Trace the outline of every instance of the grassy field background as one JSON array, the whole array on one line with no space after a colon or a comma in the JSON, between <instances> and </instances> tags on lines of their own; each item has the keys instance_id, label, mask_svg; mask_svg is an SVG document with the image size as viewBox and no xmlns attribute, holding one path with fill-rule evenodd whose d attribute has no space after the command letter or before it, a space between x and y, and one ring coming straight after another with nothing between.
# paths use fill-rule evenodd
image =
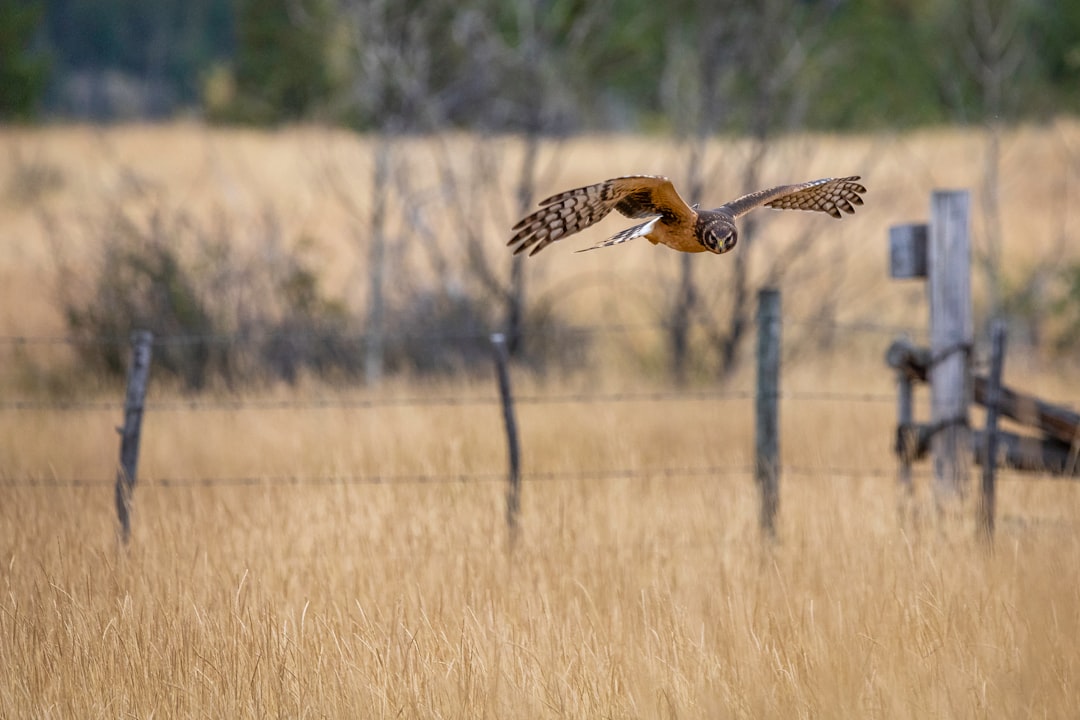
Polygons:
<instances>
[{"instance_id":1,"label":"grassy field background","mask_svg":"<svg viewBox=\"0 0 1080 720\"><path fill-rule=\"evenodd\" d=\"M1073 717L1080 702L1080 529L1080 492L1069 482L1006 475L999 491L999 534L990 553L970 527L940 528L929 513L928 477L917 476L922 521L900 521L892 471L893 385L881 359L890 334L853 331L825 348L805 341L784 357L781 441L784 469L778 540L762 543L751 475L752 401L737 395L753 381L747 366L721 387L699 382L693 391L734 393L650 401L528 404L519 407L525 469L520 538L510 554L505 529L502 420L495 405L155 410L146 415L131 548L118 550L111 488L118 410L0 410L0 548L4 585L0 604L0 717L956 717ZM0 335L42 337L66 332L53 295L58 260L93 262L104 212L118 204L131 214L182 211L203 222L223 213L245 243L271 208L288 247L306 242L325 267L330 289L361 311L371 140L315 128L258 132L171 125L97 129L64 127L0 132L0 156L11 158L0 178ZM824 291L839 288L836 322L922 326L926 312L921 285L886 281L887 226L925 219L932 187L979 187L983 144L974 131L938 130L899 136L783 139L763 170L764 183L861 172L870 190L865 208L839 224L823 218L805 269L784 284L785 340L814 319L799 315ZM1078 234L1075 208L1080 124L1062 121L1008 132L1001 176L1006 268L1018 273ZM558 295L560 311L576 323L654 322L676 268L674 254L646 245L575 256L596 235L564 242L531 260L532 291ZM543 149L550 171L539 195L629 171L680 175L680 148L634 136L575 139ZM524 396L671 390L617 355L598 366L547 379L515 371L515 388ZM486 378L432 383L395 378L376 392L304 382L257 391L257 399L487 397L495 392ZM512 189L520 144L508 138L490 140L491 176L474 205L495 258L515 213ZM1074 400L1078 368L1067 359L1015 351L1005 366L1009 384L1061 401ZM70 367L65 346L9 343L3 388L9 398L36 397L33 366ZM737 193L739 141L711 144L707 194L721 201ZM781 252L808 217L776 213L755 252ZM401 148L413 179L433 176L433 141L416 139ZM432 272L396 210L402 269ZM722 298L726 258L704 257L700 266L709 297ZM465 166L479 150L474 137L450 137L437 152ZM429 199L432 218L453 218L456 209ZM86 397L120 400L108 384ZM171 402L177 394L157 386L152 398ZM866 399L829 399L829 393L865 393ZM356 207L338 193L342 186L355 190ZM392 481L407 476L437 477L439 482ZM491 480L453 481L454 476L491 475ZM975 192L975 233L983 221Z\"/></svg>"}]
</instances>

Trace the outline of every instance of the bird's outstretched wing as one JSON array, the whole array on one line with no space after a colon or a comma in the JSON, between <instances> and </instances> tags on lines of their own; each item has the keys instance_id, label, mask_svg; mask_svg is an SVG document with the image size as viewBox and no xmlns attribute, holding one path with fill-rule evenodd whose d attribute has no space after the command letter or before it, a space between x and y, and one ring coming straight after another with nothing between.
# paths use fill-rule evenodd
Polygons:
<instances>
[{"instance_id":1,"label":"bird's outstretched wing","mask_svg":"<svg viewBox=\"0 0 1080 720\"><path fill-rule=\"evenodd\" d=\"M859 175L836 179L828 178L797 184L780 186L748 194L728 203L724 207L736 218L760 206L778 209L792 209L824 212L836 218L841 218L841 211L851 213L855 212L855 206L864 204L860 194L866 192L866 188L858 183Z\"/></svg>"},{"instance_id":2,"label":"bird's outstretched wing","mask_svg":"<svg viewBox=\"0 0 1080 720\"><path fill-rule=\"evenodd\" d=\"M666 177L639 175L615 178L596 184L560 193L540 202L541 208L519 221L514 227L515 234L508 243L517 254L531 248L530 255L535 254L554 241L584 229L598 222L615 209L629 218L656 218L663 222L675 225L688 224L692 227L697 214L679 195ZM615 236L620 243L637 235L625 236L621 233Z\"/></svg>"}]
</instances>

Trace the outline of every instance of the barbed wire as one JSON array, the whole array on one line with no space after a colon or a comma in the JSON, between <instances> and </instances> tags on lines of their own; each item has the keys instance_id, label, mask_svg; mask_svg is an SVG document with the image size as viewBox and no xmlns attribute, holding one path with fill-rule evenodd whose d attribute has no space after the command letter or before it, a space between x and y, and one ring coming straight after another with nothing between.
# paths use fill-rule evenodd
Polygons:
<instances>
[{"instance_id":1,"label":"barbed wire","mask_svg":"<svg viewBox=\"0 0 1080 720\"><path fill-rule=\"evenodd\" d=\"M506 472L474 472L470 473L366 474L213 476L168 476L140 478L137 486L146 488L327 486L342 485L434 485L506 483ZM526 483L539 483L588 480L607 481L646 479L650 480L687 478L752 476L755 470L750 466L692 466L688 467L633 468L567 471L539 471L522 473L521 480ZM781 476L835 479L896 479L898 467L850 467L785 465L780 468ZM0 488L112 488L116 480L111 478L11 478L0 481ZM1002 478L1032 480L1032 473L1000 467L998 471ZM933 477L933 471L930 467L911 468L910 476L917 479ZM1071 480L1048 473L1036 477Z\"/></svg>"},{"instance_id":2,"label":"barbed wire","mask_svg":"<svg viewBox=\"0 0 1080 720\"><path fill-rule=\"evenodd\" d=\"M152 477L139 479L138 487L150 488L331 486L338 485L433 485L506 483L506 472L484 473L377 475L274 476L270 475L185 477ZM561 472L557 471L522 474L522 482L537 483L584 480L621 480L751 476L755 473L751 467L702 467L698 468L659 468ZM780 471L781 476L851 480L860 479L896 479L898 472L896 467L849 468L825 466L783 466ZM112 489L116 479L71 477L25 478L0 479L0 488L81 488ZM998 468L998 476L1002 479L1028 482L1035 479L1075 482L1075 478L1049 473L1036 473L1009 468ZM914 479L927 479L933 477L932 468L911 468L910 476Z\"/></svg>"},{"instance_id":3,"label":"barbed wire","mask_svg":"<svg viewBox=\"0 0 1080 720\"><path fill-rule=\"evenodd\" d=\"M239 399L190 399L148 400L143 407L145 412L215 412L323 410L328 409L369 409L395 407L446 407L491 406L500 404L500 397L493 395L469 396L407 396L376 398L320 398L298 399L255 398ZM515 405L600 404L725 401L746 401L755 398L754 390L709 390L595 393L563 393L547 395L528 394L514 397ZM124 410L124 402L120 400L27 400L0 401L0 411L97 412L112 412ZM896 401L895 395L889 393L812 391L781 391L779 400L791 401L891 403Z\"/></svg>"},{"instance_id":4,"label":"barbed wire","mask_svg":"<svg viewBox=\"0 0 1080 720\"><path fill-rule=\"evenodd\" d=\"M482 484L507 482L507 472L487 472L451 473L375 474L281 475L139 477L138 486L162 488L213 487L356 485L401 485ZM588 470L561 470L525 472L520 476L523 483L536 483L589 480L608 481L646 479L650 480L687 478L753 476L755 470L749 465L716 465L706 466L619 468ZM869 468L785 465L780 470L781 474L803 477L862 478L896 477L897 468L873 467ZM0 487L31 487L52 488L75 487L110 488L116 483L114 478L53 477L49 478L14 478L0 481ZM913 475L930 474L929 470L914 469Z\"/></svg>"},{"instance_id":5,"label":"barbed wire","mask_svg":"<svg viewBox=\"0 0 1080 720\"><path fill-rule=\"evenodd\" d=\"M473 472L469 473L425 473L388 475L380 474L340 474L307 476L291 475L268 475L189 477L139 477L138 487L280 486L321 485L375 485L478 484L508 481L506 472ZM753 468L738 466L688 466L690 467L627 468L563 471L538 471L522 473L521 480L528 483L581 480L665 479L687 477L749 475ZM116 480L107 478L43 478L38 480L25 479L0 481L0 487L112 487Z\"/></svg>"},{"instance_id":6,"label":"barbed wire","mask_svg":"<svg viewBox=\"0 0 1080 720\"><path fill-rule=\"evenodd\" d=\"M493 471L465 473L369 474L281 475L140 477L137 484L141 488L279 487L366 485L374 486L491 484L507 482L507 473ZM589 480L605 481L632 480L654 480L715 477L750 477L754 475L753 466L703 466L526 472L520 477L524 484ZM860 479L891 480L898 477L898 466L880 467L848 467L801 465L783 465L780 469L781 476L805 478L856 480ZM0 480L0 488L79 488L112 489L116 478L42 477L11 477ZM1024 481L1039 479L1076 481L1071 477L1006 468L997 468L1000 479ZM910 478L927 480L935 474L930 466L910 468Z\"/></svg>"},{"instance_id":7,"label":"barbed wire","mask_svg":"<svg viewBox=\"0 0 1080 720\"><path fill-rule=\"evenodd\" d=\"M180 346L197 344L242 345L261 343L271 340L323 340L327 337L324 333L300 330L280 333L184 333L155 335L153 342L154 347ZM128 345L132 341L129 335L102 336L59 335L0 335L0 346L60 345L79 346L110 345ZM818 318L783 318L785 325L820 327L859 333L880 334L926 334L927 328L921 327L863 321L835 321ZM672 328L668 323L645 323L585 324L530 330L525 334L530 337L541 337L596 334L614 334L645 331L666 331ZM487 341L494 330L477 330L465 332L389 333L382 338L406 341L455 342L472 342ZM368 341L368 333L342 333L334 336L339 341L361 345ZM701 325L701 321L693 321L694 326Z\"/></svg>"}]
</instances>

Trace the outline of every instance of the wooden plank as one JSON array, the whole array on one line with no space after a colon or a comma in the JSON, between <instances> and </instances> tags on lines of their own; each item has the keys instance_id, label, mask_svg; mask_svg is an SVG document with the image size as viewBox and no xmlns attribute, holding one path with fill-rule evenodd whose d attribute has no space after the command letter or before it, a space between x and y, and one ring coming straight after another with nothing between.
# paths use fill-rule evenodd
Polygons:
<instances>
[{"instance_id":1,"label":"wooden plank","mask_svg":"<svg viewBox=\"0 0 1080 720\"><path fill-rule=\"evenodd\" d=\"M970 443L970 431L968 427L967 352L972 340L969 226L969 193L965 191L936 191L932 193L929 247L930 350L934 361L929 368L932 422L942 428L932 438L935 504L940 511L965 497L968 484L968 459L966 451Z\"/></svg>"},{"instance_id":2,"label":"wooden plank","mask_svg":"<svg viewBox=\"0 0 1080 720\"><path fill-rule=\"evenodd\" d=\"M755 406L755 479L761 494L760 526L765 535L775 537L775 526L779 500L779 408L781 337L781 297L779 291L774 289L762 289L758 295L757 330L758 335L757 358L757 384Z\"/></svg>"},{"instance_id":3,"label":"wooden plank","mask_svg":"<svg viewBox=\"0 0 1080 720\"><path fill-rule=\"evenodd\" d=\"M1041 439L998 430L997 466L1022 471L1068 477L1080 477L1080 465L1075 450L1056 440ZM977 460L986 457L987 435L982 431L977 431L972 435L973 451Z\"/></svg>"},{"instance_id":4,"label":"wooden plank","mask_svg":"<svg viewBox=\"0 0 1080 720\"><path fill-rule=\"evenodd\" d=\"M889 227L889 267L890 277L894 279L927 278L928 256L928 225L924 224L908 224Z\"/></svg>"},{"instance_id":5,"label":"wooden plank","mask_svg":"<svg viewBox=\"0 0 1080 720\"><path fill-rule=\"evenodd\" d=\"M1048 403L1034 397L1020 393L1005 386L1001 386L998 407L1002 415L1024 425L1035 427L1049 436L1068 444L1080 441L1080 415L1066 408ZM974 380L974 400L981 405L987 406L989 401L988 384L987 377L976 376Z\"/></svg>"},{"instance_id":6,"label":"wooden plank","mask_svg":"<svg viewBox=\"0 0 1080 720\"><path fill-rule=\"evenodd\" d=\"M1054 439L1044 439L998 430L996 466L1020 471L1080 478L1080 459L1073 447ZM931 437L935 428L930 424L924 423L897 428L897 452L904 442L913 462L929 455ZM986 455L986 431L978 430L971 433L971 444L969 449L978 464L984 462Z\"/></svg>"}]
</instances>

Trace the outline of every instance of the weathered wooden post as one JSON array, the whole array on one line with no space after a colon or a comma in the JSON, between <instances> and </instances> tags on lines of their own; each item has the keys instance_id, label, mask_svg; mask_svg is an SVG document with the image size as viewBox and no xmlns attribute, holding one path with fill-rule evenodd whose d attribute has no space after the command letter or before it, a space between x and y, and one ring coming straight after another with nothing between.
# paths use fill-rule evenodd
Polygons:
<instances>
[{"instance_id":1,"label":"weathered wooden post","mask_svg":"<svg viewBox=\"0 0 1080 720\"><path fill-rule=\"evenodd\" d=\"M986 391L986 421L984 445L984 455L982 459L982 487L980 512L983 530L988 541L993 539L995 519L995 474L998 451L998 421L1006 338L1006 323L999 319L993 322L991 327L992 345L990 370Z\"/></svg>"},{"instance_id":2,"label":"weathered wooden post","mask_svg":"<svg viewBox=\"0 0 1080 720\"><path fill-rule=\"evenodd\" d=\"M763 533L770 537L775 537L776 529L775 524L779 501L779 394L781 346L781 293L775 289L762 289L758 295L757 330L758 334L757 357L757 383L755 409L755 479L761 493L761 505L760 524Z\"/></svg>"},{"instance_id":3,"label":"weathered wooden post","mask_svg":"<svg viewBox=\"0 0 1080 720\"><path fill-rule=\"evenodd\" d=\"M931 361L930 369L932 423L935 430L931 443L933 457L935 505L941 513L965 498L967 488L967 455L972 447L968 422L968 362L972 339L969 226L969 193L965 191L934 191L931 200L931 219L929 233L929 286Z\"/></svg>"},{"instance_id":4,"label":"weathered wooden post","mask_svg":"<svg viewBox=\"0 0 1080 720\"><path fill-rule=\"evenodd\" d=\"M912 460L913 454L911 433L913 432L913 383L909 374L902 370L897 370L897 385L898 397L897 416L899 465L897 479L899 490L898 510L901 521L910 520L914 510L914 484L912 478Z\"/></svg>"},{"instance_id":5,"label":"weathered wooden post","mask_svg":"<svg viewBox=\"0 0 1080 720\"><path fill-rule=\"evenodd\" d=\"M148 331L137 331L132 334L132 354L127 376L124 423L118 430L121 435L120 454L115 486L115 498L122 542L126 544L130 537L130 520L132 499L136 478L142 419L151 361L153 334Z\"/></svg>"},{"instance_id":6,"label":"weathered wooden post","mask_svg":"<svg viewBox=\"0 0 1080 720\"><path fill-rule=\"evenodd\" d=\"M499 389L508 444L508 460L509 464L506 518L510 536L511 548L516 540L518 527L518 517L520 509L520 457L519 442L509 376L509 356L505 334L495 332L491 337L494 353L497 381Z\"/></svg>"}]
</instances>

